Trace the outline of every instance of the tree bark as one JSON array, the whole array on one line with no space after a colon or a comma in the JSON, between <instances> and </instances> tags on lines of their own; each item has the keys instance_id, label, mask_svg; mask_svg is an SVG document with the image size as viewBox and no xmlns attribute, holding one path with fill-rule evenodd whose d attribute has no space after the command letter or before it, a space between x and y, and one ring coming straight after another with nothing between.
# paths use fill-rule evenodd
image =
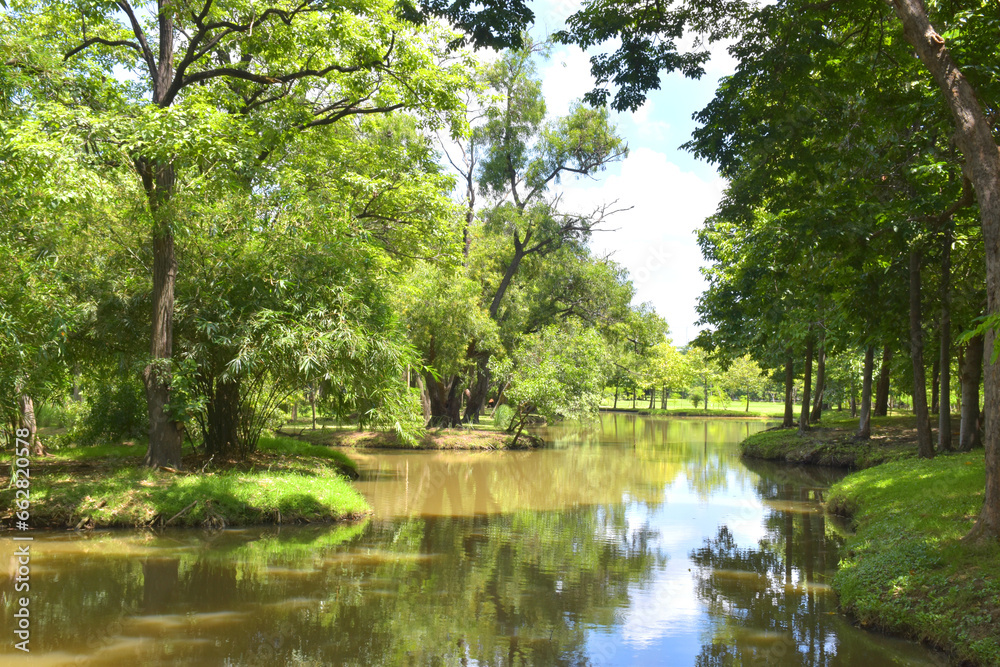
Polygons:
<instances>
[{"instance_id":1,"label":"tree bark","mask_svg":"<svg viewBox=\"0 0 1000 667\"><path fill-rule=\"evenodd\" d=\"M811 416L811 422L814 423L820 421L822 416L823 402L825 386L825 362L826 356L825 345L825 341L821 341L817 362L816 385L813 400L813 406Z\"/></svg>"},{"instance_id":2,"label":"tree bark","mask_svg":"<svg viewBox=\"0 0 1000 667\"><path fill-rule=\"evenodd\" d=\"M874 411L874 416L887 416L888 409L890 382L890 372L893 353L892 349L889 345L885 345L883 349L878 381L876 391L876 395Z\"/></svg>"},{"instance_id":3,"label":"tree bark","mask_svg":"<svg viewBox=\"0 0 1000 667\"><path fill-rule=\"evenodd\" d=\"M952 451L951 416L951 303L952 299L951 280L951 254L953 242L953 233L950 222L946 226L942 247L941 274L941 307L940 330L939 379L938 451Z\"/></svg>"},{"instance_id":4,"label":"tree bark","mask_svg":"<svg viewBox=\"0 0 1000 667\"><path fill-rule=\"evenodd\" d=\"M870 439L871 431L872 393L874 358L874 346L868 345L865 354L859 429L857 435L857 439Z\"/></svg>"},{"instance_id":5,"label":"tree bark","mask_svg":"<svg viewBox=\"0 0 1000 667\"><path fill-rule=\"evenodd\" d=\"M785 378L784 418L783 419L782 428L791 428L794 424L793 392L794 386L794 363L792 355L792 349L790 346L786 351Z\"/></svg>"},{"instance_id":6,"label":"tree bark","mask_svg":"<svg viewBox=\"0 0 1000 667\"><path fill-rule=\"evenodd\" d=\"M812 366L815 342L813 335L810 333L807 337L803 392L802 403L799 426L799 433L801 434L809 430L810 406L810 398L812 377Z\"/></svg>"},{"instance_id":7,"label":"tree bark","mask_svg":"<svg viewBox=\"0 0 1000 667\"><path fill-rule=\"evenodd\" d=\"M893 0L892 5L903 26L904 36L915 49L919 58L931 73L941 90L955 120L957 141L962 151L979 206L986 255L987 315L996 316L1000 311L1000 156L992 134L992 127L972 87L951 57L943 38L931 27L923 0ZM1000 537L1000 417L1000 366L989 361L985 369L985 422L986 476L984 504L977 522L967 537L971 539L986 537L995 540ZM986 335L984 355L987 360L992 360L995 332L991 329Z\"/></svg>"},{"instance_id":8,"label":"tree bark","mask_svg":"<svg viewBox=\"0 0 1000 667\"><path fill-rule=\"evenodd\" d=\"M970 340L963 353L960 364L960 378L962 398L960 421L960 432L958 450L967 451L982 445L980 427L980 383L982 378L984 341L983 336L979 335Z\"/></svg>"},{"instance_id":9,"label":"tree bark","mask_svg":"<svg viewBox=\"0 0 1000 667\"><path fill-rule=\"evenodd\" d=\"M933 458L934 452L928 411L923 349L924 345L921 314L921 253L911 249L909 261L909 319L910 351L913 373L913 407L917 422L918 456L922 458Z\"/></svg>"}]
</instances>

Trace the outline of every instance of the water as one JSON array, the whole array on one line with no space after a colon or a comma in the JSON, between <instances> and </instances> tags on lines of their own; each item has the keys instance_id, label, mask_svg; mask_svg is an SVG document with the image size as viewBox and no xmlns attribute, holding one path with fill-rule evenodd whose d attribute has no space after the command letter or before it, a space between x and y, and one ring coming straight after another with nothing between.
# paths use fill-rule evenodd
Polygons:
<instances>
[{"instance_id":1,"label":"water","mask_svg":"<svg viewBox=\"0 0 1000 667\"><path fill-rule=\"evenodd\" d=\"M936 665L944 662L919 646L857 629L839 614L829 584L841 550L843 529L822 514L819 504L836 471L742 463L735 443L766 425L755 421L662 419L608 413L597 425L551 427L540 432L553 446L535 452L390 452L359 455L364 473L358 485L376 509L374 519L358 525L259 528L208 533L188 530L45 535L36 537L31 575L32 653L25 657L6 640L0 652L3 665L822 665ZM1 580L6 628L12 628L13 584ZM13 575L13 559L0 577Z\"/></svg>"}]
</instances>

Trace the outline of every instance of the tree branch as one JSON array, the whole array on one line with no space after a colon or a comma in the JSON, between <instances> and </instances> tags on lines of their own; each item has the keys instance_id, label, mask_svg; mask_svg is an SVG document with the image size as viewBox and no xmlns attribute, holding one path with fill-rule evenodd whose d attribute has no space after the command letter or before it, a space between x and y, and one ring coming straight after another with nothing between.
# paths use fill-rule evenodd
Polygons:
<instances>
[{"instance_id":1,"label":"tree branch","mask_svg":"<svg viewBox=\"0 0 1000 667\"><path fill-rule=\"evenodd\" d=\"M151 77L155 80L157 75L157 68L154 56L149 46L144 32L136 17L135 12L127 0L117 0L117 5L128 17L133 33L136 37L141 48L140 53L147 65Z\"/></svg>"},{"instance_id":2,"label":"tree branch","mask_svg":"<svg viewBox=\"0 0 1000 667\"><path fill-rule=\"evenodd\" d=\"M143 55L142 49L138 43L127 40L111 40L100 38L91 38L86 40L79 45L64 54L63 60L64 62L80 52L95 44L100 44L113 47L120 46L128 47L134 50L141 56Z\"/></svg>"}]
</instances>

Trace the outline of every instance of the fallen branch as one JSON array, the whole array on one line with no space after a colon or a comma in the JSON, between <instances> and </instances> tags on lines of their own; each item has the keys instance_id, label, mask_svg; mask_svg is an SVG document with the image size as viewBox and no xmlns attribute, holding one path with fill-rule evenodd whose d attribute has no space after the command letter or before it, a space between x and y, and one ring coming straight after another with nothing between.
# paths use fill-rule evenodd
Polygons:
<instances>
[{"instance_id":1,"label":"fallen branch","mask_svg":"<svg viewBox=\"0 0 1000 667\"><path fill-rule=\"evenodd\" d=\"M198 500L195 500L187 506L178 512L164 523L163 526L169 525L173 521L185 513L197 504Z\"/></svg>"}]
</instances>

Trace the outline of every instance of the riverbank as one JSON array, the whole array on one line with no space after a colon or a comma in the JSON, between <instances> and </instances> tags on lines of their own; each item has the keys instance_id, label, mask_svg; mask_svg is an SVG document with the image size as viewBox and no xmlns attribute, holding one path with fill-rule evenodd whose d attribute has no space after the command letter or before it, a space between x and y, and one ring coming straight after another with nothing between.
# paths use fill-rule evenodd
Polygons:
<instances>
[{"instance_id":1,"label":"riverbank","mask_svg":"<svg viewBox=\"0 0 1000 667\"><path fill-rule=\"evenodd\" d=\"M770 420L781 419L781 415L765 411L740 411L724 409L712 409L676 408L665 409L600 407L600 412L613 413L635 414L645 416L683 417L688 418L739 419L743 420L750 419Z\"/></svg>"},{"instance_id":2,"label":"riverbank","mask_svg":"<svg viewBox=\"0 0 1000 667\"><path fill-rule=\"evenodd\" d=\"M285 427L277 432L282 436L297 439L316 445L329 447L419 450L478 450L531 449L544 445L542 439L526 432L522 433L515 446L513 434L487 427L478 427L455 429L430 429L413 445L406 443L393 432L375 431L360 431L351 427L313 429Z\"/></svg>"},{"instance_id":3,"label":"riverbank","mask_svg":"<svg viewBox=\"0 0 1000 667\"><path fill-rule=\"evenodd\" d=\"M258 449L244 461L222 462L207 459L195 451L184 454L184 471L139 468L146 447L139 445L124 445L65 448L31 460L30 505L30 529L141 528L168 526L196 526L212 528L246 525L344 521L362 518L371 512L367 502L349 481L358 476L355 465L344 453L286 438L262 438ZM8 527L14 522L15 488L9 488L9 455L3 459L4 476L0 476L0 505L3 509L0 519Z\"/></svg>"},{"instance_id":4,"label":"riverbank","mask_svg":"<svg viewBox=\"0 0 1000 667\"><path fill-rule=\"evenodd\" d=\"M862 469L888 462L916 457L916 422L913 416L890 416L873 419L872 436L867 440L856 440L857 420L830 418L803 434L799 434L797 429L772 429L752 435L740 443L740 454L749 458L798 464L821 465Z\"/></svg>"},{"instance_id":5,"label":"riverbank","mask_svg":"<svg viewBox=\"0 0 1000 667\"><path fill-rule=\"evenodd\" d=\"M972 526L983 502L985 471L983 451L955 454L928 460L916 459L898 460L850 474L830 489L827 506L830 511L850 517L856 532L846 542L846 555L833 582L842 608L864 627L909 637L947 651L957 664L1000 665L1000 543L966 544L960 540Z\"/></svg>"}]
</instances>

